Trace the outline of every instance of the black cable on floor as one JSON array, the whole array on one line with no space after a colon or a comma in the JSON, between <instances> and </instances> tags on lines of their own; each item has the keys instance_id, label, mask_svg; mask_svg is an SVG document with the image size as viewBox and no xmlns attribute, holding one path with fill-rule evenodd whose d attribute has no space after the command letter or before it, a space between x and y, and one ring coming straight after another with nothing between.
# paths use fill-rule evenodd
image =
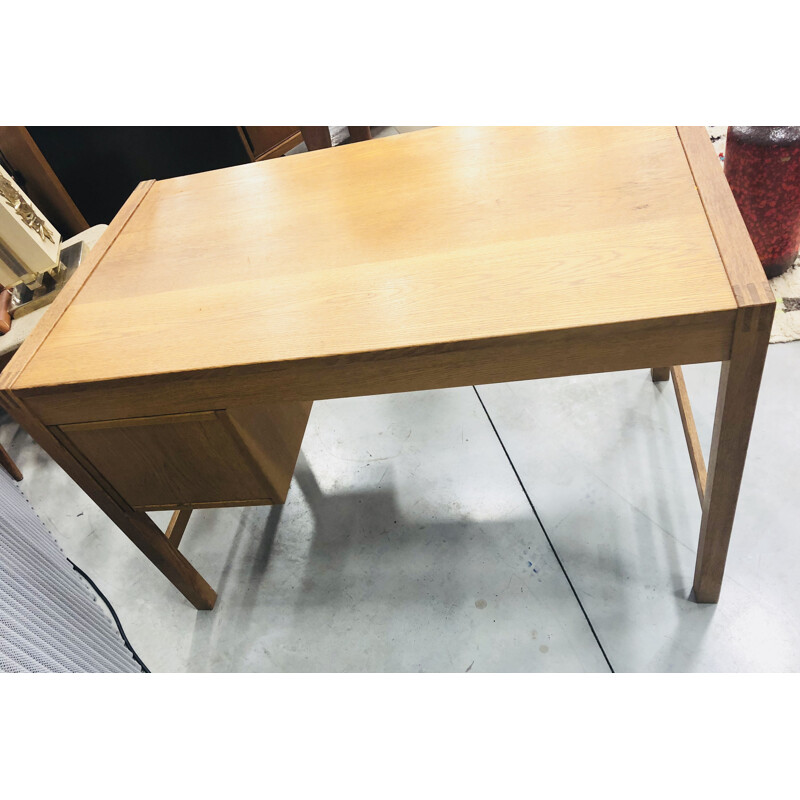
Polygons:
<instances>
[{"instance_id":1,"label":"black cable on floor","mask_svg":"<svg viewBox=\"0 0 800 800\"><path fill-rule=\"evenodd\" d=\"M135 651L129 641L124 631L118 616L110 602L89 576L71 560L67 558L73 569L81 575L91 586L97 594L103 601L111 614L116 624L121 637L126 647L131 653L133 658L140 666L143 673L150 673L150 671Z\"/></svg>"},{"instance_id":2,"label":"black cable on floor","mask_svg":"<svg viewBox=\"0 0 800 800\"><path fill-rule=\"evenodd\" d=\"M615 671L604 649L572 582L541 520L528 492L492 419L475 385L473 388L476 395L504 452L509 463L528 502L560 567L563 574L566 579L601 652L611 672Z\"/></svg>"}]
</instances>

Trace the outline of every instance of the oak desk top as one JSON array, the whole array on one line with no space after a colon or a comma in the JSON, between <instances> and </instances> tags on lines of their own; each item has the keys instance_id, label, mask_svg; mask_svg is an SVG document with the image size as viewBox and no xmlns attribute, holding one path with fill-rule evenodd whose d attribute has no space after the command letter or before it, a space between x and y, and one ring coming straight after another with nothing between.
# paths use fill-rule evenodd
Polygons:
<instances>
[{"instance_id":1,"label":"oak desk top","mask_svg":"<svg viewBox=\"0 0 800 800\"><path fill-rule=\"evenodd\" d=\"M587 128L437 128L358 144L142 185L113 225L88 275L62 304L14 379L15 390L269 364L456 346L461 343L626 322L678 318L735 310L737 305L676 129L672 127Z\"/></svg>"}]
</instances>

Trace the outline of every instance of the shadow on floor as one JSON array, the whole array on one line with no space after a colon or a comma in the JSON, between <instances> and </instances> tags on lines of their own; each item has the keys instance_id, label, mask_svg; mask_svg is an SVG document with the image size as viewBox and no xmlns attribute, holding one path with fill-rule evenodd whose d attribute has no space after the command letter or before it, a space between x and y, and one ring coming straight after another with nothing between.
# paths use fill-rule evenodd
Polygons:
<instances>
[{"instance_id":1,"label":"shadow on floor","mask_svg":"<svg viewBox=\"0 0 800 800\"><path fill-rule=\"evenodd\" d=\"M231 669L246 663L254 641L270 634L266 611L294 619L296 626L284 625L284 630L315 630L315 646L324 651L326 639L334 650L342 643L336 637L349 635L348 617L360 618L359 626L374 625L369 644L373 657L385 647L388 663L393 663L388 631L395 616L409 621L407 648L423 648L422 641L435 641L437 627L446 624L449 613L488 606L487 616L529 620L532 628L538 615L575 622L580 612L550 549L531 550L532 545L512 547L524 526L531 532L530 541L543 540L533 513L528 520L452 522L459 510L442 508L443 523L430 522L430 514L415 520L400 512L390 475L384 490L325 494L302 455L297 467L293 491L301 490L309 513L281 524L286 507L270 507L262 529L257 522L264 514L264 508L243 509L217 585L219 600L214 614L198 613L187 666L188 671ZM630 579L613 549L599 555L595 549L582 557L591 559L596 574L610 585ZM675 550L682 546L668 535L662 537L677 594L673 598L676 609L685 609L687 602L681 595L687 584ZM294 558L293 568L269 569L273 557L286 558L286 538L308 536L308 548ZM654 547L652 521L640 515L638 529L645 547ZM626 608L616 605L617 625L632 626L629 636L637 637L634 619L627 619ZM684 644L710 624L709 616L702 626L692 623L683 638ZM486 579L502 570L506 576L503 586ZM582 617L577 622L587 627L582 635L592 636ZM315 669L325 671L318 654ZM645 575L633 575L633 579L645 581ZM584 524L597 524L591 516ZM286 669L298 669L294 661ZM494 640L502 648L504 639Z\"/></svg>"}]
</instances>

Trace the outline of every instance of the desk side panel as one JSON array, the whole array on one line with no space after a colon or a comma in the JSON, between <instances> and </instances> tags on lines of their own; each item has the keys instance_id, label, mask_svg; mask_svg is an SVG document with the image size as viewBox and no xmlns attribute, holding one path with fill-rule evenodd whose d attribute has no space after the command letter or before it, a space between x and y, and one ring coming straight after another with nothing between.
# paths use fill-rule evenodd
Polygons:
<instances>
[{"instance_id":1,"label":"desk side panel","mask_svg":"<svg viewBox=\"0 0 800 800\"><path fill-rule=\"evenodd\" d=\"M643 368L658 364L688 364L729 359L736 309L696 315L556 331L492 341L463 342L417 350L320 359L151 376L83 385L67 385L18 390L26 405L47 424L63 424L124 417L179 413L264 404L399 392Z\"/></svg>"},{"instance_id":2,"label":"desk side panel","mask_svg":"<svg viewBox=\"0 0 800 800\"><path fill-rule=\"evenodd\" d=\"M80 457L135 510L148 510L191 507L212 503L231 506L252 502L268 505L275 501L273 488L236 435L231 432L223 414L210 411L57 426L57 433L64 443Z\"/></svg>"}]
</instances>

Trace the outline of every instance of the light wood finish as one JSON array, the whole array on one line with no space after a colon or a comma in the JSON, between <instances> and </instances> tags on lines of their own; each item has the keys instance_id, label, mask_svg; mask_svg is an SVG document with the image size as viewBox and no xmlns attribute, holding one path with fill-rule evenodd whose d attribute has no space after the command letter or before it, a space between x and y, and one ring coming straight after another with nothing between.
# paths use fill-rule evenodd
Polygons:
<instances>
[{"instance_id":1,"label":"light wood finish","mask_svg":"<svg viewBox=\"0 0 800 800\"><path fill-rule=\"evenodd\" d=\"M285 403L160 416L131 417L53 426L57 436L115 496L133 509L147 511L190 507L203 508L284 503L311 408L311 402Z\"/></svg>"},{"instance_id":2,"label":"light wood finish","mask_svg":"<svg viewBox=\"0 0 800 800\"><path fill-rule=\"evenodd\" d=\"M645 330L658 320L706 318L721 311L720 328L729 337L735 302L674 129L564 129L454 130L439 128L289 158L158 182L113 247L15 384L17 389L249 366L250 374L279 365L286 372L312 359L319 368L346 359L383 360L389 374L395 353L437 354L523 337L530 346L556 332L630 323ZM224 283L230 302L221 302L217 288Z\"/></svg>"},{"instance_id":3,"label":"light wood finish","mask_svg":"<svg viewBox=\"0 0 800 800\"><path fill-rule=\"evenodd\" d=\"M119 418L136 409L140 415L166 414L285 400L305 400L409 391L647 367L655 361L670 359L682 364L728 359L735 310L687 317L547 332L536 335L462 343L458 346L382 353L378 358L363 353L348 357L328 357L286 363L234 366L220 371L146 376L102 383L19 389L15 390L47 425L85 421L95 418Z\"/></svg>"},{"instance_id":4,"label":"light wood finish","mask_svg":"<svg viewBox=\"0 0 800 800\"><path fill-rule=\"evenodd\" d=\"M692 468L701 505L703 502L707 478L705 462L698 436L689 398L681 367L676 365L670 370L690 458Z\"/></svg>"},{"instance_id":5,"label":"light wood finish","mask_svg":"<svg viewBox=\"0 0 800 800\"><path fill-rule=\"evenodd\" d=\"M719 598L727 554L766 353L774 310L774 303L743 308L737 321L731 358L722 364L714 428L712 438L707 485L704 499L694 583L695 598L702 603L716 603Z\"/></svg>"},{"instance_id":6,"label":"light wood finish","mask_svg":"<svg viewBox=\"0 0 800 800\"><path fill-rule=\"evenodd\" d=\"M775 299L715 153L702 128L681 128L679 134L734 294L739 308L735 324L730 359L722 363L715 421L711 446L693 589L697 602L716 603L719 599L727 554L775 307Z\"/></svg>"},{"instance_id":7,"label":"light wood finish","mask_svg":"<svg viewBox=\"0 0 800 800\"><path fill-rule=\"evenodd\" d=\"M227 417L233 427L267 479L272 503L279 504L285 501L311 409L312 402L290 402L277 404L231 408L227 410Z\"/></svg>"},{"instance_id":8,"label":"light wood finish","mask_svg":"<svg viewBox=\"0 0 800 800\"><path fill-rule=\"evenodd\" d=\"M188 561L166 537L146 513L133 511L117 500L59 440L52 429L45 426L28 412L24 405L10 393L4 390L0 396L3 405L53 459L62 466L82 490L86 492L101 509L187 599L193 605L200 610L211 610L215 604L216 593Z\"/></svg>"},{"instance_id":9,"label":"light wood finish","mask_svg":"<svg viewBox=\"0 0 800 800\"><path fill-rule=\"evenodd\" d=\"M236 448L223 459L241 483L258 472L283 476L270 482L279 503L285 496L312 399L718 360L727 362L710 458L695 590L701 602L718 594L773 304L742 240L743 226L717 163L713 172L698 130L669 128L435 129L157 183L140 189L49 313L0 378L0 395L10 411L198 607L209 607L202 581L164 535L124 498L142 486L134 471L125 487L103 459L103 446L84 454L73 440L75 432L107 435L110 420L193 414ZM192 499L194 508L215 504L205 490Z\"/></svg>"},{"instance_id":10,"label":"light wood finish","mask_svg":"<svg viewBox=\"0 0 800 800\"><path fill-rule=\"evenodd\" d=\"M655 367L651 369L651 378L653 382L664 382L669 380L670 374L670 367L661 367L655 368Z\"/></svg>"},{"instance_id":11,"label":"light wood finish","mask_svg":"<svg viewBox=\"0 0 800 800\"><path fill-rule=\"evenodd\" d=\"M0 402L52 458L57 462L186 598L195 608L209 610L215 605L216 593L178 550L168 540L146 513L133 511L118 499L64 444L57 436L57 429L48 427L28 411L23 401L9 390L17 375L20 367L33 357L44 340L124 227L154 182L150 181L140 184L116 216L70 281L59 294L35 329L18 350L0 375Z\"/></svg>"},{"instance_id":12,"label":"light wood finish","mask_svg":"<svg viewBox=\"0 0 800 800\"><path fill-rule=\"evenodd\" d=\"M24 178L24 190L52 222L65 239L87 229L89 225L24 126L0 126L0 151L10 166Z\"/></svg>"},{"instance_id":13,"label":"light wood finish","mask_svg":"<svg viewBox=\"0 0 800 800\"><path fill-rule=\"evenodd\" d=\"M165 536L174 547L178 547L185 531L187 525L192 513L192 509L181 509L174 512L172 516L165 532Z\"/></svg>"},{"instance_id":14,"label":"light wood finish","mask_svg":"<svg viewBox=\"0 0 800 800\"><path fill-rule=\"evenodd\" d=\"M730 188L726 180L717 155L703 127L679 127L678 131L710 226L726 270L731 287L739 306L774 305L774 296Z\"/></svg>"},{"instance_id":15,"label":"light wood finish","mask_svg":"<svg viewBox=\"0 0 800 800\"><path fill-rule=\"evenodd\" d=\"M254 500L266 505L273 502L272 489L241 443L214 411L185 414L60 425L60 430L78 453L98 471L131 508L139 510L167 509L203 503L233 505Z\"/></svg>"},{"instance_id":16,"label":"light wood finish","mask_svg":"<svg viewBox=\"0 0 800 800\"><path fill-rule=\"evenodd\" d=\"M23 475L16 464L2 445L0 445L0 465L14 480L19 481L23 480Z\"/></svg>"},{"instance_id":17,"label":"light wood finish","mask_svg":"<svg viewBox=\"0 0 800 800\"><path fill-rule=\"evenodd\" d=\"M87 255L69 281L50 305L47 311L34 330L22 344L0 376L0 390L10 387L16 382L22 370L30 361L76 297L96 268L101 262L155 182L151 180L139 184Z\"/></svg>"}]
</instances>

